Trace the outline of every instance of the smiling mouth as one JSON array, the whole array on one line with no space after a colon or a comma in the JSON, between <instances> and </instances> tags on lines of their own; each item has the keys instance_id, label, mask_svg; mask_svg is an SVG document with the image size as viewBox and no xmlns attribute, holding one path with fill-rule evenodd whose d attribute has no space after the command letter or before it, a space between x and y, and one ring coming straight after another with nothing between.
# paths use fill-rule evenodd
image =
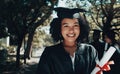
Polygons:
<instances>
[{"instance_id":1,"label":"smiling mouth","mask_svg":"<svg viewBox=\"0 0 120 74\"><path fill-rule=\"evenodd\" d=\"M75 34L67 34L68 37L75 37Z\"/></svg>"}]
</instances>

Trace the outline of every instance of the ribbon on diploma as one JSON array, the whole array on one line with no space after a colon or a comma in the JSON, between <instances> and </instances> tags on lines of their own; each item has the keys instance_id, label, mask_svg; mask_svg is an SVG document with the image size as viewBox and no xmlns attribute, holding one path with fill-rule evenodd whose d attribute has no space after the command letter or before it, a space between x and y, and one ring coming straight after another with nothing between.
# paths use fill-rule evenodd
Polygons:
<instances>
[{"instance_id":1,"label":"ribbon on diploma","mask_svg":"<svg viewBox=\"0 0 120 74\"><path fill-rule=\"evenodd\" d=\"M113 64L115 63L112 61L109 62L110 59L116 50L112 45L108 50L107 52L106 50L106 52L103 56L102 58L97 65L93 70L91 73L92 74L102 74L102 71L106 71L110 70L110 66L108 65Z\"/></svg>"},{"instance_id":2,"label":"ribbon on diploma","mask_svg":"<svg viewBox=\"0 0 120 74\"><path fill-rule=\"evenodd\" d=\"M109 65L114 64L114 61L110 61L108 62L102 67L101 67L98 65L96 65L97 68L98 66L100 70L95 74L103 74L102 71L107 71L111 70Z\"/></svg>"}]
</instances>

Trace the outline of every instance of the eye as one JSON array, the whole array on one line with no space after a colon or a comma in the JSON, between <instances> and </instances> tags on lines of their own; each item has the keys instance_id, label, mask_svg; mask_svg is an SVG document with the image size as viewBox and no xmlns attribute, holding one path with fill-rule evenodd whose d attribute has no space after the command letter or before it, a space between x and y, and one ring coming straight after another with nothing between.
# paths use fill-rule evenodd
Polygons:
<instances>
[{"instance_id":1,"label":"eye","mask_svg":"<svg viewBox=\"0 0 120 74\"><path fill-rule=\"evenodd\" d=\"M77 22L74 23L75 26L79 26L79 23Z\"/></svg>"},{"instance_id":2,"label":"eye","mask_svg":"<svg viewBox=\"0 0 120 74\"><path fill-rule=\"evenodd\" d=\"M75 24L74 27L79 27L79 24Z\"/></svg>"},{"instance_id":3,"label":"eye","mask_svg":"<svg viewBox=\"0 0 120 74\"><path fill-rule=\"evenodd\" d=\"M79 27L79 25L77 24L73 25L76 27Z\"/></svg>"}]
</instances>

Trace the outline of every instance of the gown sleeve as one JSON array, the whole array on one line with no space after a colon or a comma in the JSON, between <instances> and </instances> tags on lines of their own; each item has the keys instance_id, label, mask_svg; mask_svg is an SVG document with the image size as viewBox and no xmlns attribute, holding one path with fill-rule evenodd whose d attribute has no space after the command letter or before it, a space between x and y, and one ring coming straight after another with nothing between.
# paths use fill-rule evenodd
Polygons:
<instances>
[{"instance_id":1,"label":"gown sleeve","mask_svg":"<svg viewBox=\"0 0 120 74\"><path fill-rule=\"evenodd\" d=\"M50 57L49 56L49 51L46 47L40 58L40 60L38 64L36 74L52 74L50 72L49 61Z\"/></svg>"}]
</instances>

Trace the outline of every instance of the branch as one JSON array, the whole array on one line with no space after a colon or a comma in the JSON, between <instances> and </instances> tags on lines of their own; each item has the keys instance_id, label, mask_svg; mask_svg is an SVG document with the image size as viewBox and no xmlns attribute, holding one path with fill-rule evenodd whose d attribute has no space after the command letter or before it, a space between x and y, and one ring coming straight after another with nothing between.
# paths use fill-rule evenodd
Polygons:
<instances>
[{"instance_id":1,"label":"branch","mask_svg":"<svg viewBox=\"0 0 120 74\"><path fill-rule=\"evenodd\" d=\"M103 0L100 0L100 3L103 14L107 17L108 16L103 6L105 6L103 4Z\"/></svg>"}]
</instances>

